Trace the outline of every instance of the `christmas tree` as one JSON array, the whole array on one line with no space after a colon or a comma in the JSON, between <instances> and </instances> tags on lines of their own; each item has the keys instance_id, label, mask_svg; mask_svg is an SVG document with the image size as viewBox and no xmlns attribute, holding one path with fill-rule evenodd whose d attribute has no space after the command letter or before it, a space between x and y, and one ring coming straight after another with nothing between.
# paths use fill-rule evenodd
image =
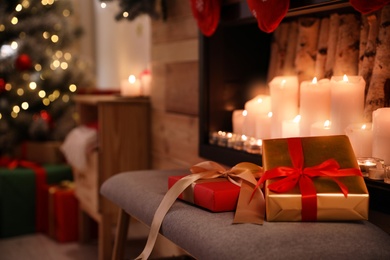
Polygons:
<instances>
[{"instance_id":1,"label":"christmas tree","mask_svg":"<svg viewBox=\"0 0 390 260\"><path fill-rule=\"evenodd\" d=\"M63 140L68 132L74 127L72 95L79 88L88 84L89 78L85 72L85 64L78 60L72 52L71 47L82 31L74 25L73 12L71 2L67 0L0 0L0 150L0 154L10 153L17 144L26 140Z\"/></svg>"}]
</instances>

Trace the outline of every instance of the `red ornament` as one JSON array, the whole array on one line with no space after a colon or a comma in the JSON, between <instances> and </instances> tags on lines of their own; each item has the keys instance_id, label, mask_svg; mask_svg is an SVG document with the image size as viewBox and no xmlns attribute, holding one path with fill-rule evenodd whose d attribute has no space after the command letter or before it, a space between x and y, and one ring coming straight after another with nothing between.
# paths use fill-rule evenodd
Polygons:
<instances>
[{"instance_id":1,"label":"red ornament","mask_svg":"<svg viewBox=\"0 0 390 260\"><path fill-rule=\"evenodd\" d=\"M6 83L4 79L0 78L0 93L4 91L5 89L5 87Z\"/></svg>"},{"instance_id":2,"label":"red ornament","mask_svg":"<svg viewBox=\"0 0 390 260\"><path fill-rule=\"evenodd\" d=\"M350 0L350 4L358 11L364 14L365 14L378 10L383 7L389 3L390 3L390 0L369 0L371 1L363 0Z\"/></svg>"},{"instance_id":3,"label":"red ornament","mask_svg":"<svg viewBox=\"0 0 390 260\"><path fill-rule=\"evenodd\" d=\"M259 28L263 31L267 33L271 33L276 29L287 13L289 6L289 0L261 0L263 1L257 0L247 0L247 3L254 17L257 19Z\"/></svg>"},{"instance_id":4,"label":"red ornament","mask_svg":"<svg viewBox=\"0 0 390 260\"><path fill-rule=\"evenodd\" d=\"M221 0L191 0L191 7L193 15L197 22L199 28L202 33L206 36L211 36L215 31L218 25L220 18L221 4Z\"/></svg>"},{"instance_id":5,"label":"red ornament","mask_svg":"<svg viewBox=\"0 0 390 260\"><path fill-rule=\"evenodd\" d=\"M15 61L15 66L18 70L22 71L30 69L32 66L32 62L30 56L26 54L20 54Z\"/></svg>"}]
</instances>

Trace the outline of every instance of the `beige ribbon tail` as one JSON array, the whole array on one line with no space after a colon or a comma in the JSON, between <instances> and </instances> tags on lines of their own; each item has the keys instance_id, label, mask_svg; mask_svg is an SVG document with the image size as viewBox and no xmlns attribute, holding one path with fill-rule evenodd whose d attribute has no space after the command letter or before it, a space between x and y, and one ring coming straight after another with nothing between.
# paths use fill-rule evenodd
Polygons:
<instances>
[{"instance_id":1,"label":"beige ribbon tail","mask_svg":"<svg viewBox=\"0 0 390 260\"><path fill-rule=\"evenodd\" d=\"M149 234L145 247L143 251L136 259L140 259L145 260L149 257L152 251L156 241L162 222L165 216L180 194L189 186L194 182L199 179L212 174L209 172L203 172L205 173L193 174L189 175L181 179L172 186L168 191L161 202L154 216L151 226ZM211 175L215 175L214 173Z\"/></svg>"},{"instance_id":2,"label":"beige ribbon tail","mask_svg":"<svg viewBox=\"0 0 390 260\"><path fill-rule=\"evenodd\" d=\"M234 224L245 223L250 223L262 225L264 221L265 215L265 202L264 197L262 191L258 188L254 194L254 195L251 201L252 192L253 194L254 185L246 181L242 181L237 206L233 222Z\"/></svg>"}]
</instances>

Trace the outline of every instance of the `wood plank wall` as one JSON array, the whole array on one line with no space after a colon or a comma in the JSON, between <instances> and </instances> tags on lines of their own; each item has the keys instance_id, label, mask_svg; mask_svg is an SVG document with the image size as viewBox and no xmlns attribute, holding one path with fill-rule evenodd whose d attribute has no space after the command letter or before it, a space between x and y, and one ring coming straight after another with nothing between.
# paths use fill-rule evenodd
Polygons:
<instances>
[{"instance_id":1,"label":"wood plank wall","mask_svg":"<svg viewBox=\"0 0 390 260\"><path fill-rule=\"evenodd\" d=\"M152 113L152 168L159 169L188 168L192 165L203 160L198 157L198 84L198 30L189 5L189 1L177 0L167 0L167 21L160 20L152 22L152 45L151 66L153 78L151 99Z\"/></svg>"}]
</instances>

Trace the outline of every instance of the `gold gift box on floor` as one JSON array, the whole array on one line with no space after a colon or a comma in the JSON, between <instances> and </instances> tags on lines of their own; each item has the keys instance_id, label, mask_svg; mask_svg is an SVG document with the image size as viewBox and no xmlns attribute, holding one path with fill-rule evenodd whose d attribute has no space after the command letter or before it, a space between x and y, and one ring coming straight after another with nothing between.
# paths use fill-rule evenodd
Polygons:
<instances>
[{"instance_id":1,"label":"gold gift box on floor","mask_svg":"<svg viewBox=\"0 0 390 260\"><path fill-rule=\"evenodd\" d=\"M317 221L332 221L357 220L368 219L368 211L369 195L363 177L353 176L336 178L343 183L348 189L348 195L347 199L341 191L339 186L330 178L326 177L316 177L312 178L317 192ZM304 167L310 167L318 165L329 159L334 159L340 164L340 169L351 168L359 169L352 147L347 136L325 136L323 137L307 137L301 138L304 160ZM301 209L302 210L301 194L298 183L293 189L283 193L276 193L271 191L266 187L270 184L281 179L281 178L266 180L265 186L266 208L266 216L268 221L302 221ZM271 139L269 140L263 140L263 166L265 171L281 166L292 167L287 139Z\"/></svg>"}]
</instances>

